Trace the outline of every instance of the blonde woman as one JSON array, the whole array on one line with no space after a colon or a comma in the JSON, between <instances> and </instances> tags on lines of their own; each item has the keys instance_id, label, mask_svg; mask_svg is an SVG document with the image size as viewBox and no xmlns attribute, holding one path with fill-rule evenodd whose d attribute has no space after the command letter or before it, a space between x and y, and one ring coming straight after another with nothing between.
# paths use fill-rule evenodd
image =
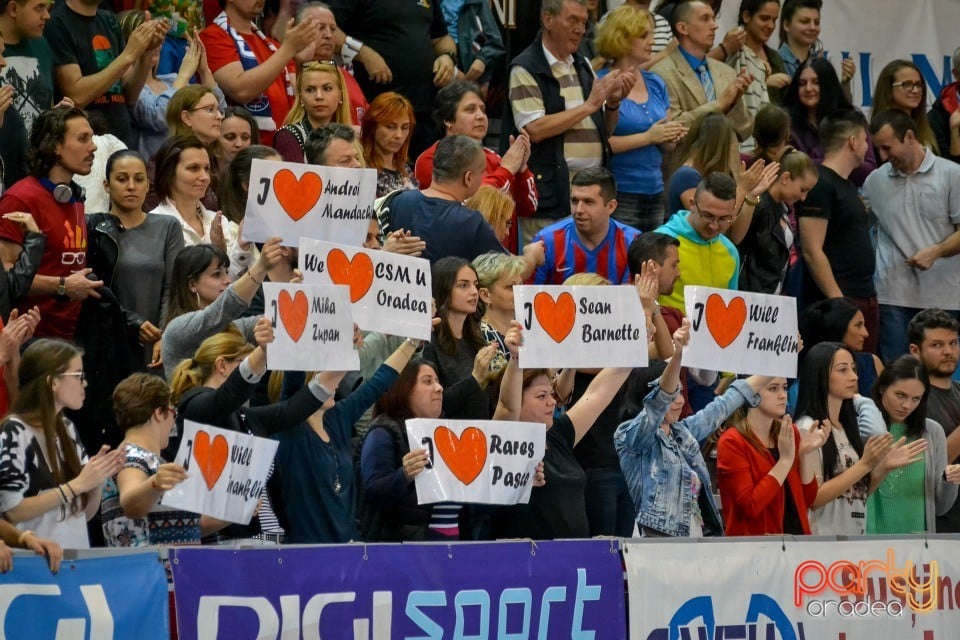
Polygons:
<instances>
[{"instance_id":1,"label":"blonde woman","mask_svg":"<svg viewBox=\"0 0 960 640\"><path fill-rule=\"evenodd\" d=\"M298 70L294 104L284 121L284 126L278 130L274 139L274 146L286 162L304 162L304 145L310 132L332 122L348 125L352 125L350 100L341 74L334 63L310 61L302 64Z\"/></svg>"},{"instance_id":2,"label":"blonde woman","mask_svg":"<svg viewBox=\"0 0 960 640\"><path fill-rule=\"evenodd\" d=\"M465 206L479 212L492 228L497 238L501 243L505 244L512 228L516 206L511 196L501 190L489 185L482 185L474 195L465 202Z\"/></svg>"}]
</instances>

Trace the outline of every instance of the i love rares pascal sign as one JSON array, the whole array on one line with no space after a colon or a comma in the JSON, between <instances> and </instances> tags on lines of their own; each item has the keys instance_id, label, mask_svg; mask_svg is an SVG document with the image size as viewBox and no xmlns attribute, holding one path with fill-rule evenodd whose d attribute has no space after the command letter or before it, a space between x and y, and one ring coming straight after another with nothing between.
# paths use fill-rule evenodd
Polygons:
<instances>
[{"instance_id":1,"label":"i love rares pascal sign","mask_svg":"<svg viewBox=\"0 0 960 640\"><path fill-rule=\"evenodd\" d=\"M546 426L542 424L521 422L411 419L406 421L406 432L411 450L426 448L430 461L428 467L416 477L415 481L419 505L449 501L468 503L509 505L528 502L535 477L536 466L544 457Z\"/></svg>"},{"instance_id":2,"label":"i love rares pascal sign","mask_svg":"<svg viewBox=\"0 0 960 640\"><path fill-rule=\"evenodd\" d=\"M243 229L243 240L262 243L271 237L281 237L285 246L297 247L301 236L356 246L362 245L366 235L376 193L376 169L350 169L255 159L252 163Z\"/></svg>"},{"instance_id":3,"label":"i love rares pascal sign","mask_svg":"<svg viewBox=\"0 0 960 640\"><path fill-rule=\"evenodd\" d=\"M689 346L683 352L682 361L685 366L741 374L757 374L791 378L796 377L799 340L795 298L704 287L688 286L684 288L687 316L691 324L691 338Z\"/></svg>"}]
</instances>

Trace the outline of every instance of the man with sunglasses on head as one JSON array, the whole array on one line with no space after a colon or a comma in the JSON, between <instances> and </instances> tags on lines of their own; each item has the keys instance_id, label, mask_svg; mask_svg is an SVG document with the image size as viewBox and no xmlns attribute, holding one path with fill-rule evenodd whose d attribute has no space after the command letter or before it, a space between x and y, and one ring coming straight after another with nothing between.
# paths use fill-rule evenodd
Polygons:
<instances>
[{"instance_id":1,"label":"man with sunglasses on head","mask_svg":"<svg viewBox=\"0 0 960 640\"><path fill-rule=\"evenodd\" d=\"M685 312L684 286L702 286L737 290L740 267L740 258L737 248L726 235L736 216L735 206L737 185L733 178L715 171L707 175L697 186L691 211L679 210L663 225L655 230L680 240L679 259L684 267L671 293L661 295L660 304Z\"/></svg>"},{"instance_id":2,"label":"man with sunglasses on head","mask_svg":"<svg viewBox=\"0 0 960 640\"><path fill-rule=\"evenodd\" d=\"M0 257L6 270L14 268L24 250L31 251L35 234L30 233L24 213L30 213L46 240L37 272L26 294L14 303L22 316L35 306L39 308L41 319L34 334L38 337L55 337L72 341L82 301L90 296L100 297L97 289L103 285L102 281L89 279L90 269L86 267L86 250L87 244L83 189L74 182L74 176L90 174L95 148L92 129L83 111L72 107L60 107L42 112L33 123L27 152L29 176L17 182L0 199Z\"/></svg>"}]
</instances>

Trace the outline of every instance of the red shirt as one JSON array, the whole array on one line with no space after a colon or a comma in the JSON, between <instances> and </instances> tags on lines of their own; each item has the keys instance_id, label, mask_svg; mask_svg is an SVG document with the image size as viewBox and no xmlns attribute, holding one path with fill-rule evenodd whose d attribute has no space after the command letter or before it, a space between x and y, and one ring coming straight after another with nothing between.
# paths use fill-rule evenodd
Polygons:
<instances>
[{"instance_id":1,"label":"red shirt","mask_svg":"<svg viewBox=\"0 0 960 640\"><path fill-rule=\"evenodd\" d=\"M351 109L351 118L354 125L360 126L364 115L369 107L369 105L359 85L354 77L350 72L339 66L340 73L343 79L349 97Z\"/></svg>"},{"instance_id":2,"label":"red shirt","mask_svg":"<svg viewBox=\"0 0 960 640\"><path fill-rule=\"evenodd\" d=\"M209 67L214 74L227 64L240 61L236 43L228 33L215 24L210 24L200 32L200 37L206 49ZM260 135L261 143L268 146L272 144L276 129L281 127L293 103L293 96L287 94L286 74L281 72L263 93L269 102L272 120L275 124L275 129L266 131L261 127ZM240 34L259 61L264 62L275 53L257 34ZM293 78L296 70L295 62L291 61L286 65ZM268 37L269 41L279 48L280 43ZM227 98L236 103L228 94Z\"/></svg>"},{"instance_id":3,"label":"red shirt","mask_svg":"<svg viewBox=\"0 0 960 640\"><path fill-rule=\"evenodd\" d=\"M528 168L515 176L501 166L502 158L494 151L484 147L486 162L482 183L509 193L515 202L516 207L505 245L507 249L516 254L519 253L517 230L517 217L529 217L535 214L538 204L538 194L533 175ZM438 143L434 143L418 157L415 164L415 174L421 190L429 187L432 181L433 159Z\"/></svg>"},{"instance_id":4,"label":"red shirt","mask_svg":"<svg viewBox=\"0 0 960 640\"><path fill-rule=\"evenodd\" d=\"M0 215L17 211L31 212L40 230L47 237L43 256L36 275L66 277L86 267L87 239L83 202L61 204L56 201L51 193L37 178L27 177L17 182L0 197ZM55 337L72 341L82 302L78 301L59 301L50 295L34 296L28 295L17 302L16 306L22 315L35 305L39 308L41 319L34 334L38 337ZM0 218L0 239L23 244L24 232L18 224Z\"/></svg>"},{"instance_id":5,"label":"red shirt","mask_svg":"<svg viewBox=\"0 0 960 640\"><path fill-rule=\"evenodd\" d=\"M756 536L772 534L783 534L784 503L785 499L784 487L788 487L795 504L804 534L811 534L807 512L817 495L818 485L815 477L809 484L802 484L799 469L799 452L783 486L768 472L776 465L772 454L765 449L759 449L734 427L726 429L719 439L717 453L718 483L726 526L726 536ZM796 427L791 426L794 432L796 451L800 449L800 435Z\"/></svg>"}]
</instances>

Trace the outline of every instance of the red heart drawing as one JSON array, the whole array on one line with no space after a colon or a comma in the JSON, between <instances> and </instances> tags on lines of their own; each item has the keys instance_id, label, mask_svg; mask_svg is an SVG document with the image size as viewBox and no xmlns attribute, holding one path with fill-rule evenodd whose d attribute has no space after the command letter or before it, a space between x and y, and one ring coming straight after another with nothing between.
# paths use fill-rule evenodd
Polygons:
<instances>
[{"instance_id":1,"label":"red heart drawing","mask_svg":"<svg viewBox=\"0 0 960 640\"><path fill-rule=\"evenodd\" d=\"M560 343L567 337L574 327L576 316L575 301L569 292L562 292L555 301L551 295L545 292L539 292L534 297L533 306L538 322L544 330L555 342Z\"/></svg>"},{"instance_id":2,"label":"red heart drawing","mask_svg":"<svg viewBox=\"0 0 960 640\"><path fill-rule=\"evenodd\" d=\"M274 192L280 205L292 220L299 221L316 205L323 191L323 183L320 176L312 172L305 172L298 180L293 172L287 169L281 169L274 175L273 186Z\"/></svg>"},{"instance_id":3,"label":"red heart drawing","mask_svg":"<svg viewBox=\"0 0 960 640\"><path fill-rule=\"evenodd\" d=\"M351 302L354 303L363 298L372 286L374 275L374 269L372 260L368 255L362 252L357 252L352 259L348 259L345 253L339 249L332 249L327 256L327 263L330 277L334 284L341 285L349 285Z\"/></svg>"},{"instance_id":4,"label":"red heart drawing","mask_svg":"<svg viewBox=\"0 0 960 640\"><path fill-rule=\"evenodd\" d=\"M735 341L741 332L747 317L747 308L743 297L734 297L729 304L725 304L722 297L718 294L711 294L708 298L705 308L705 318L708 330L716 342L721 348L725 348Z\"/></svg>"},{"instance_id":5,"label":"red heart drawing","mask_svg":"<svg viewBox=\"0 0 960 640\"><path fill-rule=\"evenodd\" d=\"M466 485L471 484L479 475L484 467L487 455L486 440L485 434L479 429L475 427L469 427L464 430L459 437L455 433L445 426L435 428L434 439L436 449L453 475Z\"/></svg>"},{"instance_id":6,"label":"red heart drawing","mask_svg":"<svg viewBox=\"0 0 960 640\"><path fill-rule=\"evenodd\" d=\"M307 297L303 291L297 291L292 298L288 290L282 290L278 297L278 315L286 331L294 342L298 342L304 331L307 322L309 307Z\"/></svg>"},{"instance_id":7,"label":"red heart drawing","mask_svg":"<svg viewBox=\"0 0 960 640\"><path fill-rule=\"evenodd\" d=\"M197 432L192 450L192 454L198 465L207 487L211 491L219 479L226 465L228 456L228 443L224 436L218 435L211 441L208 433L202 430Z\"/></svg>"}]
</instances>

